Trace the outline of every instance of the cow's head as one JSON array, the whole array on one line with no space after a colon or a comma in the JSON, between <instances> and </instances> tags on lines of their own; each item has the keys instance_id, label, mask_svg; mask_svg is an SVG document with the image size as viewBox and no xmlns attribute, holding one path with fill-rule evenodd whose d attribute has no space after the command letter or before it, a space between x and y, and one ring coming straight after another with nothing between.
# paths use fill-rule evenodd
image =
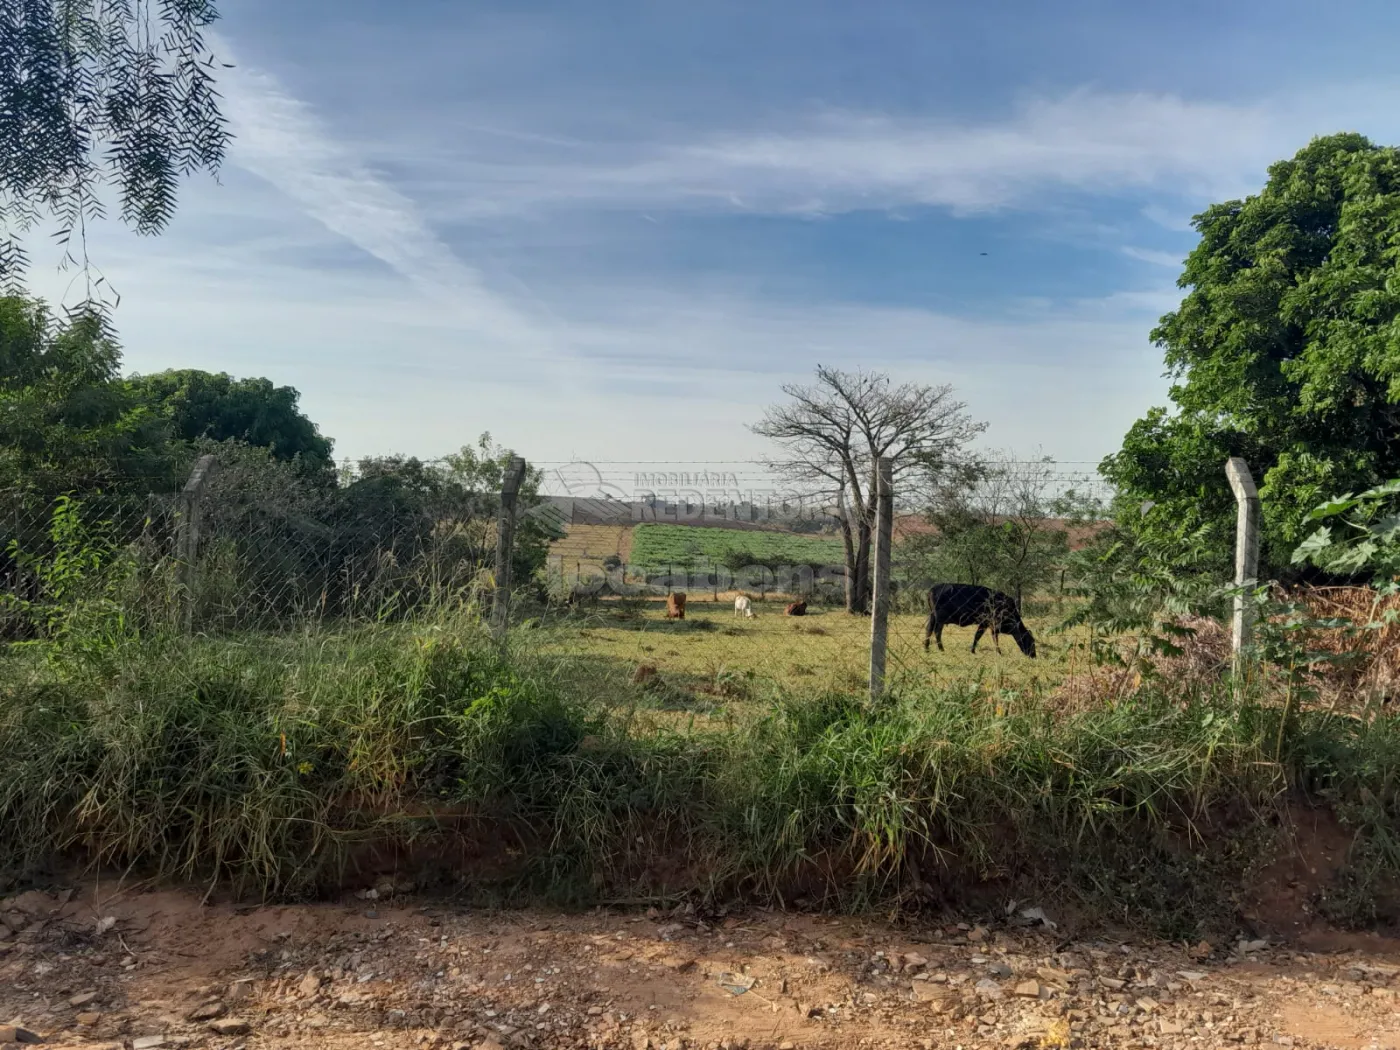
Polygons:
<instances>
[{"instance_id":1,"label":"cow's head","mask_svg":"<svg viewBox=\"0 0 1400 1050\"><path fill-rule=\"evenodd\" d=\"M1024 655L1030 658L1036 658L1036 644L1033 636L1029 629L1022 623L1018 623L1007 632L1011 635Z\"/></svg>"}]
</instances>

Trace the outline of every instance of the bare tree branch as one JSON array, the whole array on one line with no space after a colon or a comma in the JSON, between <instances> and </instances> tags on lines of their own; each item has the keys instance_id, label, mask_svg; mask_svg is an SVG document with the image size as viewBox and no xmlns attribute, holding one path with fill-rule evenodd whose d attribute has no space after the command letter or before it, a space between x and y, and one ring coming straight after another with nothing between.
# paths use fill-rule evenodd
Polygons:
<instances>
[{"instance_id":1,"label":"bare tree branch","mask_svg":"<svg viewBox=\"0 0 1400 1050\"><path fill-rule=\"evenodd\" d=\"M968 417L966 404L955 399L950 385L893 384L888 374L861 370L849 372L817 365L815 384L783 386L788 403L770 407L751 430L780 444L784 455L765 461L769 469L795 486L803 498L835 501L842 509L843 530L853 537L847 545L848 611L863 612L868 608L869 581L864 579L874 518L874 474L877 458L892 457L897 496L906 496L901 502L924 502L968 466L967 444L986 427Z\"/></svg>"}]
</instances>

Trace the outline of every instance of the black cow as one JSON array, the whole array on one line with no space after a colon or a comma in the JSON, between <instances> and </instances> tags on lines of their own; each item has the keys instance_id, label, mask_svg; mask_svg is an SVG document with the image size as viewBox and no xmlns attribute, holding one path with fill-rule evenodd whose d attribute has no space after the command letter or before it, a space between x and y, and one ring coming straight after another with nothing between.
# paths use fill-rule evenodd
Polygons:
<instances>
[{"instance_id":1,"label":"black cow","mask_svg":"<svg viewBox=\"0 0 1400 1050\"><path fill-rule=\"evenodd\" d=\"M1010 634L1024 654L1032 659L1037 655L1034 637L1022 621L1016 601L1008 595L977 585L950 583L939 583L929 590L929 614L925 629L924 650L928 649L930 635L935 639L939 650L943 652L942 629L947 625L978 627L970 649L974 653L985 631L990 629L996 648L999 653L999 634Z\"/></svg>"}]
</instances>

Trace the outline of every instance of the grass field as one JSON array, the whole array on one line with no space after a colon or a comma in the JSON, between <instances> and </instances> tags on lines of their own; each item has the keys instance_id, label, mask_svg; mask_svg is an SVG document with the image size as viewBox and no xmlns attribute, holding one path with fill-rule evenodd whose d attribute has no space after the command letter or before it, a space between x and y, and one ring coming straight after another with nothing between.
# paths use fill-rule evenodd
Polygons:
<instances>
[{"instance_id":1,"label":"grass field","mask_svg":"<svg viewBox=\"0 0 1400 1050\"><path fill-rule=\"evenodd\" d=\"M841 540L835 537L796 534L782 531L744 530L646 523L634 527L632 536L631 563L648 571L665 571L670 566L720 564L728 555L738 552L753 554L758 561L776 560L794 564L842 564L843 552Z\"/></svg>"},{"instance_id":2,"label":"grass field","mask_svg":"<svg viewBox=\"0 0 1400 1050\"><path fill-rule=\"evenodd\" d=\"M731 598L717 602L691 600L684 621L664 620L664 599L600 602L589 614L557 624L545 634L547 651L580 655L630 677L639 667L654 667L656 676L644 684L659 706L729 716L776 689L861 691L868 679L870 619L835 608L814 607L806 617L786 617L782 603L755 603L755 619L735 618ZM1038 658L1026 659L1010 639L1003 639L1000 654L985 635L976 655L968 652L974 629L945 628L943 652L922 650L923 616L908 614L891 615L888 670L892 680L906 686L939 688L977 686L990 691L1048 689L1088 663L1075 635L1053 631L1064 616L1051 606L1026 620L1037 638Z\"/></svg>"}]
</instances>

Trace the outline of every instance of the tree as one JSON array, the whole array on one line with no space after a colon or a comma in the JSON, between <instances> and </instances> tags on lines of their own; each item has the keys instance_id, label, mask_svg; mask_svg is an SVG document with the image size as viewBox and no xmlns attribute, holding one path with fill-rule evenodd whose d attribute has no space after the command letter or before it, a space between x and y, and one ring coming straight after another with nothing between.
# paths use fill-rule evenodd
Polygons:
<instances>
[{"instance_id":1,"label":"tree","mask_svg":"<svg viewBox=\"0 0 1400 1050\"><path fill-rule=\"evenodd\" d=\"M956 478L966 464L965 447L986 425L971 420L963 403L954 399L951 387L907 383L895 387L886 374L864 371L846 372L818 365L814 385L787 385L782 388L790 403L770 407L752 430L781 444L786 455L769 465L809 497L829 500L839 505L845 557L847 612L868 613L872 589L870 551L875 524L875 461L882 457L892 459L896 493L931 493Z\"/></svg>"},{"instance_id":2,"label":"tree","mask_svg":"<svg viewBox=\"0 0 1400 1050\"><path fill-rule=\"evenodd\" d=\"M332 443L299 408L299 392L293 387L276 386L267 378L234 379L225 373L215 374L197 370L175 370L132 378L127 384L134 394L170 421L174 438L184 440L236 441L269 449L278 460L300 460L313 471L328 470L333 466Z\"/></svg>"},{"instance_id":3,"label":"tree","mask_svg":"<svg viewBox=\"0 0 1400 1050\"><path fill-rule=\"evenodd\" d=\"M57 221L68 257L89 274L84 233L86 222L103 217L102 188L115 188L123 221L143 234L160 232L174 212L179 179L199 169L217 172L229 138L213 81L213 61L202 32L219 17L213 0L158 0L152 4L94 0L3 0L0 4L0 285L16 291L27 260L17 236L46 215ZM89 280L87 301L97 300L97 285Z\"/></svg>"},{"instance_id":4,"label":"tree","mask_svg":"<svg viewBox=\"0 0 1400 1050\"><path fill-rule=\"evenodd\" d=\"M1306 533L1305 514L1333 492L1363 490L1400 473L1400 166L1400 150L1374 145L1360 135L1344 134L1316 139L1293 158L1273 165L1259 195L1212 206L1193 220L1200 237L1177 284L1187 291L1179 309L1163 317L1152 338L1165 352L1175 413L1159 407L1132 426L1119 453L1105 460L1100 469L1119 489L1117 521L1128 533L1161 538L1174 533L1206 537L1214 571L1228 572L1235 508L1224 472L1225 458L1236 454L1248 460L1260 485L1263 515L1261 566L1265 573L1287 573L1292 550Z\"/></svg>"},{"instance_id":5,"label":"tree","mask_svg":"<svg viewBox=\"0 0 1400 1050\"><path fill-rule=\"evenodd\" d=\"M119 378L120 348L100 318L89 312L78 312L67 323L58 323L42 302L19 297L0 297L0 487L31 487L57 483L66 487L97 484L122 477L153 477L163 472L167 431L159 417L130 393Z\"/></svg>"},{"instance_id":6,"label":"tree","mask_svg":"<svg viewBox=\"0 0 1400 1050\"><path fill-rule=\"evenodd\" d=\"M1054 490L1055 464L1049 457L1024 462L1007 453L993 453L982 458L963 485L948 488L924 514L933 531L914 532L900 546L900 560L906 579L951 581L985 585L1012 595L1018 603L1056 578L1066 562L1070 549L1070 528L1094 519L1098 504L1070 490L1059 494Z\"/></svg>"}]
</instances>

